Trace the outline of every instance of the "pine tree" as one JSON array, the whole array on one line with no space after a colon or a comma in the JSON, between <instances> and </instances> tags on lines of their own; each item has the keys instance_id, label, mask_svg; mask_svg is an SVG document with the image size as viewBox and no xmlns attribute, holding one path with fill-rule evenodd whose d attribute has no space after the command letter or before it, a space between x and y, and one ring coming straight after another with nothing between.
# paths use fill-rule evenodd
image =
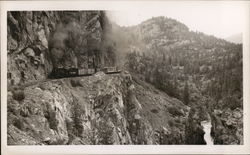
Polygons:
<instances>
[{"instance_id":1,"label":"pine tree","mask_svg":"<svg viewBox=\"0 0 250 155\"><path fill-rule=\"evenodd\" d=\"M184 104L188 105L189 103L189 89L187 81L185 84L183 95L183 100Z\"/></svg>"}]
</instances>

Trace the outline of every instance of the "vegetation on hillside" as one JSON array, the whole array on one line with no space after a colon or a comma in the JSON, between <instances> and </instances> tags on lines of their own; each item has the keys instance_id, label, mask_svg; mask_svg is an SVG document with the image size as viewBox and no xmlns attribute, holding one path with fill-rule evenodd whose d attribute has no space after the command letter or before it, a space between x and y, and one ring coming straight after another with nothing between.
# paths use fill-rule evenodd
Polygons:
<instances>
[{"instance_id":1,"label":"vegetation on hillside","mask_svg":"<svg viewBox=\"0 0 250 155\"><path fill-rule=\"evenodd\" d=\"M212 118L213 127L218 133L214 134L215 144L238 144L242 143L242 117L241 113L243 108L243 75L242 44L236 44L199 32L192 32L183 24L175 20L164 17L155 17L144 22L136 26L130 27L121 27L117 26L115 31L119 33L114 33L117 39L118 50L120 47L121 56L125 61L125 65L128 70L138 76L144 81L150 83L160 90L164 92L168 95L179 99L196 111L198 111L198 118L193 118L192 112L190 112L190 119L198 119L194 126L201 127L198 121L206 120L210 120L209 115L218 117L220 121L216 121ZM187 125L187 129L191 128L191 132L193 125ZM221 115L221 113L232 113L225 115ZM236 124L240 124L238 129ZM188 141L188 143L196 143L194 142ZM223 124L217 122L224 122ZM122 39L120 36L124 36Z\"/></svg>"},{"instance_id":2,"label":"vegetation on hillside","mask_svg":"<svg viewBox=\"0 0 250 155\"><path fill-rule=\"evenodd\" d=\"M140 42L146 46L142 47L138 46L135 44L129 45L130 49L127 53L126 60L126 66L131 71L143 75L144 80L152 84L157 88L165 92L169 95L180 99L185 103L195 104L205 97L214 102L213 106L220 109L229 108L233 109L242 107L242 45L229 43L224 40L209 36L199 32L194 32L190 31L177 21L163 17L158 18L153 18L135 27L127 29L139 33L139 34L135 43ZM131 35L131 40L136 39Z\"/></svg>"}]
</instances>

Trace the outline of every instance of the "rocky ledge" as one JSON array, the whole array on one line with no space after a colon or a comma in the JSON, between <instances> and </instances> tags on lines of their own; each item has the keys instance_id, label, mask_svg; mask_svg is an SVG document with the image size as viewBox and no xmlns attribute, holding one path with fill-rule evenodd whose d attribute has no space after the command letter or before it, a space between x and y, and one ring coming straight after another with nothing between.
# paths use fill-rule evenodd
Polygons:
<instances>
[{"instance_id":1,"label":"rocky ledge","mask_svg":"<svg viewBox=\"0 0 250 155\"><path fill-rule=\"evenodd\" d=\"M190 109L177 99L170 97L151 86L137 79L132 78L130 74L126 73L107 75L102 72L99 72L92 76L69 78L41 81L28 86L11 88L8 92L8 145L40 145L77 144L81 145L86 144L178 144L183 144L185 140L185 123Z\"/></svg>"}]
</instances>

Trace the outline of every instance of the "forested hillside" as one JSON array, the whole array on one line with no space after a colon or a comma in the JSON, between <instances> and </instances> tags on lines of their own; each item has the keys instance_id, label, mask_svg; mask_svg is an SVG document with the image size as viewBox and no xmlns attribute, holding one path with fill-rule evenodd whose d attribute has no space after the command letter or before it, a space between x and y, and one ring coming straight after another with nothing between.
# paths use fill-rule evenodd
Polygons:
<instances>
[{"instance_id":1,"label":"forested hillside","mask_svg":"<svg viewBox=\"0 0 250 155\"><path fill-rule=\"evenodd\" d=\"M171 96L179 99L192 108L206 111L222 120L220 124L223 128L215 138L215 143L221 143L225 144L230 143L242 143L241 137L237 135L242 135L242 78L242 44L233 44L221 39L198 32L192 32L183 24L175 20L164 17L157 17L148 20L136 26L130 27L122 27L116 26L114 33L117 39L118 46L122 54L120 56L124 58L125 66L136 76L147 82L152 84L159 89ZM207 119L205 113L200 119ZM232 114L237 113L236 119ZM229 115L220 115L226 112Z\"/></svg>"},{"instance_id":2,"label":"forested hillside","mask_svg":"<svg viewBox=\"0 0 250 155\"><path fill-rule=\"evenodd\" d=\"M110 22L104 11L12 11L7 13L7 39L8 43L7 52L7 82L8 86L7 101L7 135L8 145L99 145L114 144L118 145L133 144L206 144L204 137L205 132L201 122L205 120L212 124L212 135L214 139L214 144L243 144L242 67L242 44L234 44L221 39L198 32L192 32L183 24L175 20L164 17L158 17L150 19L136 26L128 27L121 27ZM59 80L49 76L54 68L63 70L72 69L95 69L96 73L73 76L62 76ZM118 67L121 71L110 74L102 70L108 66Z\"/></svg>"}]
</instances>

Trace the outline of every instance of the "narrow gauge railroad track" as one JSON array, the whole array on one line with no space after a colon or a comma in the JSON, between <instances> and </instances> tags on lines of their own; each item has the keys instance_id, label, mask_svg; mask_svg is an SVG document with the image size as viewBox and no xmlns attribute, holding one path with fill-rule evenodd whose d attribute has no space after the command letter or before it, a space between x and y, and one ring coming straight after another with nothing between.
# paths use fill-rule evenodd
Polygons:
<instances>
[{"instance_id":1,"label":"narrow gauge railroad track","mask_svg":"<svg viewBox=\"0 0 250 155\"><path fill-rule=\"evenodd\" d=\"M41 80L35 81L30 82L18 85L8 86L7 87L7 91L11 91L25 88L26 87L32 86L38 84L38 83L47 82L59 80L64 79L74 78L83 77L89 77L95 75L93 74L90 74L86 75L81 75L69 77L55 78L49 78ZM114 72L104 73L107 74L118 74L122 71L116 71L118 72Z\"/></svg>"}]
</instances>

